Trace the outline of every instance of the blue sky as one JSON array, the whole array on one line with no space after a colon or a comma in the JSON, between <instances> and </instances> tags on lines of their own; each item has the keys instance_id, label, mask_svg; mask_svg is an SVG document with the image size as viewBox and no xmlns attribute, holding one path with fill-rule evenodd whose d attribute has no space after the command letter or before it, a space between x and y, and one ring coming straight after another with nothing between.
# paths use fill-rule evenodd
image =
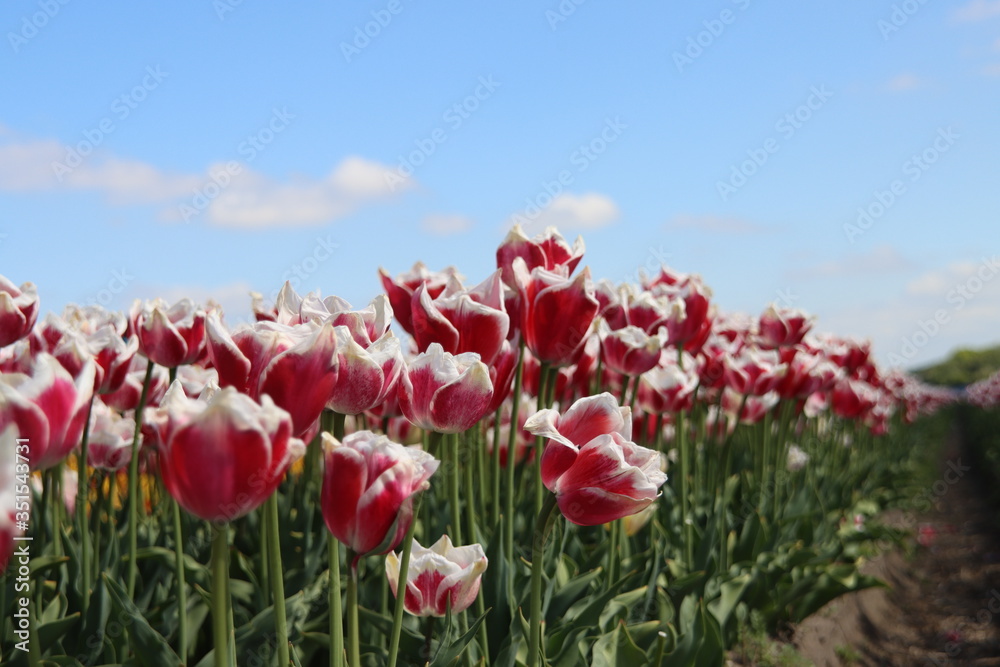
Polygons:
<instances>
[{"instance_id":1,"label":"blue sky","mask_svg":"<svg viewBox=\"0 0 1000 667\"><path fill-rule=\"evenodd\" d=\"M92 301L123 309L136 297L218 299L233 321L247 315L250 289L273 295L285 279L363 305L378 292L377 267L399 274L420 259L436 270L452 263L475 283L492 271L495 248L516 218L534 232L553 222L570 238L582 233L592 274L619 282L661 262L703 275L721 308L756 313L775 300L818 314L820 329L872 339L881 360L913 367L940 357L956 346L1000 343L1000 242L996 157L1000 142L1000 0L782 3L730 0L707 3L597 2L424 3L408 0L345 3L266 3L256 0L174 3L5 2L0 10L0 81L0 274L37 283L45 311Z\"/></svg>"}]
</instances>

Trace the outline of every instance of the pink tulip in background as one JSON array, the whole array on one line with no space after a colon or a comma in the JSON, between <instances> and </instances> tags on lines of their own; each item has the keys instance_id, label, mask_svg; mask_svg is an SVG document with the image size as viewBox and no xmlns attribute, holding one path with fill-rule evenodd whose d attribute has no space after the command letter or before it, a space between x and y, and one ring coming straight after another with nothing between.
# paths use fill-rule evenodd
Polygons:
<instances>
[{"instance_id":1,"label":"pink tulip in background","mask_svg":"<svg viewBox=\"0 0 1000 667\"><path fill-rule=\"evenodd\" d=\"M529 270L521 256L513 260L512 267L521 303L521 331L528 348L538 361L555 366L564 366L572 364L581 350L600 306L591 284L589 273L586 269L575 278L571 280L562 273L557 273L538 267Z\"/></svg>"},{"instance_id":2,"label":"pink tulip in background","mask_svg":"<svg viewBox=\"0 0 1000 667\"><path fill-rule=\"evenodd\" d=\"M204 310L197 308L190 299L182 299L170 307L161 298L143 303L137 301L133 306L132 315L133 329L138 340L139 352L155 363L170 368L199 361L205 353L205 326L206 314Z\"/></svg>"},{"instance_id":3,"label":"pink tulip in background","mask_svg":"<svg viewBox=\"0 0 1000 667\"><path fill-rule=\"evenodd\" d=\"M547 271L554 272L564 268L566 275L571 275L584 255L585 247L582 237L578 237L571 248L555 227L548 227L542 233L531 239L526 236L520 224L515 224L496 251L497 267L501 270L503 282L512 288L516 288L516 281L513 269L513 263L516 258L522 259L528 272L536 268L541 268Z\"/></svg>"},{"instance_id":4,"label":"pink tulip in background","mask_svg":"<svg viewBox=\"0 0 1000 667\"><path fill-rule=\"evenodd\" d=\"M450 608L450 613L460 613L470 607L479 592L481 579L488 566L488 560L480 544L455 547L448 536L444 535L431 547L424 547L414 540L407 574L406 587L405 610L414 616L427 616L444 617ZM400 577L400 557L391 551L386 557L385 568L390 587L394 595L398 596L398 584Z\"/></svg>"},{"instance_id":5,"label":"pink tulip in background","mask_svg":"<svg viewBox=\"0 0 1000 667\"><path fill-rule=\"evenodd\" d=\"M268 394L273 401L291 415L294 435L298 437L306 433L317 420L336 386L338 374L336 333L332 324L310 324L288 325L265 321L239 327L231 335L214 313L208 320L209 357L218 372L221 387L231 386L255 399Z\"/></svg>"},{"instance_id":6,"label":"pink tulip in background","mask_svg":"<svg viewBox=\"0 0 1000 667\"><path fill-rule=\"evenodd\" d=\"M0 347L4 347L26 337L31 331L37 319L39 312L39 304L36 287L33 283L27 282L18 287L0 274Z\"/></svg>"}]
</instances>

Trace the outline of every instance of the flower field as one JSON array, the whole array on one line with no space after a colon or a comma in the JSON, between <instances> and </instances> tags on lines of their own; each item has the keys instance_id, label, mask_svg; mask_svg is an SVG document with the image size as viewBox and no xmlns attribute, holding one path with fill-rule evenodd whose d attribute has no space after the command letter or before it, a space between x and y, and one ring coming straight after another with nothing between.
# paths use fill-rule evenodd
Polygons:
<instances>
[{"instance_id":1,"label":"flower field","mask_svg":"<svg viewBox=\"0 0 1000 667\"><path fill-rule=\"evenodd\" d=\"M362 665L723 665L728 651L752 623L777 633L842 595L881 584L858 570L879 541L896 535L875 517L899 502L914 452L911 435L921 419L954 398L903 373L878 368L868 343L814 330L811 315L771 305L755 317L721 312L701 278L664 268L632 285L595 280L583 264L584 242L569 243L553 228L531 239L516 226L496 251L496 267L465 267L486 278L472 287L452 266L437 273L418 262L404 274L378 269L383 293L361 310L335 296L297 293L287 282L274 304L254 296L255 322L235 324L213 303L138 301L128 313L78 306L42 318L35 287L0 275L0 656L3 665L145 665L149 666ZM983 455L1000 472L1000 446L995 439L1000 382L996 377L969 389L969 425L995 437Z\"/></svg>"}]
</instances>

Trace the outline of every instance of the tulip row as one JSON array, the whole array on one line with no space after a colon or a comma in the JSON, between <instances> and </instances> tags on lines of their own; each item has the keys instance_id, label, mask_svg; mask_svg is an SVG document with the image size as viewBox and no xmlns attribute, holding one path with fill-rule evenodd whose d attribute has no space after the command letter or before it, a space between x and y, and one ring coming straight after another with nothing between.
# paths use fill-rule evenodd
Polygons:
<instances>
[{"instance_id":1,"label":"tulip row","mask_svg":"<svg viewBox=\"0 0 1000 667\"><path fill-rule=\"evenodd\" d=\"M908 457L905 424L947 402L949 396L877 367L866 343L811 333L812 317L771 306L758 318L720 314L700 278L666 269L636 285L593 284L588 269L576 272L585 250L581 239L571 246L552 228L532 240L515 227L496 252L496 272L470 289L455 269L434 273L420 263L398 277L379 269L385 292L359 311L340 298L298 294L286 283L273 305L254 294L255 323L229 328L218 306L138 301L128 314L75 306L39 321L36 289L0 280L0 500L0 568L24 526L13 507L17 438L31 442L30 465L40 483L30 525L34 541L31 664L61 656L59 665L125 663L130 655L144 664L452 664L716 664L753 612L773 627L803 618L837 595L876 583L855 573L855 563L876 533L844 528L844 518L875 513ZM6 576L0 610L13 600L15 578ZM393 321L410 337L405 343L389 329ZM3 625L0 642L16 628Z\"/></svg>"}]
</instances>

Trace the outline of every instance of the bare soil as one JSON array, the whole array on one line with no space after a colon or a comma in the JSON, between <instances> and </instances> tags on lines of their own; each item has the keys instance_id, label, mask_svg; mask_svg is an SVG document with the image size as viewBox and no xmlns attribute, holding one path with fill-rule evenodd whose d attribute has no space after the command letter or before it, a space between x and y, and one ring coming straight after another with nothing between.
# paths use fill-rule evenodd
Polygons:
<instances>
[{"instance_id":1,"label":"bare soil","mask_svg":"<svg viewBox=\"0 0 1000 667\"><path fill-rule=\"evenodd\" d=\"M912 551L893 550L865 564L864 570L890 584L888 589L871 589L837 599L795 629L792 642L800 654L819 667L859 666L1000 665L1000 513L989 500L985 483L955 437L951 437L945 449L940 476L926 495L935 503L918 518ZM902 516L888 517L888 521L902 521Z\"/></svg>"}]
</instances>

